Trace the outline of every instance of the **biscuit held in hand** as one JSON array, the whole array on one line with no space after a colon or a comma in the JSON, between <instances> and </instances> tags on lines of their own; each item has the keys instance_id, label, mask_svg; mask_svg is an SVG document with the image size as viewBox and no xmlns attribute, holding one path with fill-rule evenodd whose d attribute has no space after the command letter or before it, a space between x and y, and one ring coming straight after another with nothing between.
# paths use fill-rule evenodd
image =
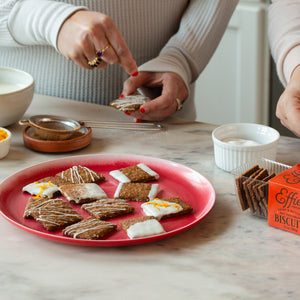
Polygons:
<instances>
[{"instance_id":1,"label":"biscuit held in hand","mask_svg":"<svg viewBox=\"0 0 300 300\"><path fill-rule=\"evenodd\" d=\"M114 100L109 104L110 106L115 108L126 113L131 113L139 110L142 105L151 100L150 98L140 94L136 93L129 95L119 99Z\"/></svg>"}]
</instances>

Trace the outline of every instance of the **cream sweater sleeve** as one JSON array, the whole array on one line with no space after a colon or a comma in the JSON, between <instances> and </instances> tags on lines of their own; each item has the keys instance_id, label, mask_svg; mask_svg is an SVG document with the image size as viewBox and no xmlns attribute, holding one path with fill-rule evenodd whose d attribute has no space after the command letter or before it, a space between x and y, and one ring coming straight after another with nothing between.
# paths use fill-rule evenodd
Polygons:
<instances>
[{"instance_id":1,"label":"cream sweater sleeve","mask_svg":"<svg viewBox=\"0 0 300 300\"><path fill-rule=\"evenodd\" d=\"M278 75L283 85L286 86L295 67L300 64L300 1L290 0L273 0L269 8L269 23L268 32L271 51L277 68Z\"/></svg>"},{"instance_id":2,"label":"cream sweater sleeve","mask_svg":"<svg viewBox=\"0 0 300 300\"><path fill-rule=\"evenodd\" d=\"M163 71L174 72L181 76L187 86L191 83L196 80L199 75L203 70L209 61L218 45L226 29L227 25L239 0L191 0L182 18L178 32L170 39L157 57L139 67L139 71Z\"/></svg>"},{"instance_id":3,"label":"cream sweater sleeve","mask_svg":"<svg viewBox=\"0 0 300 300\"><path fill-rule=\"evenodd\" d=\"M76 7L72 5L61 2L46 0L3 0L0 4L0 42L1 46L47 45L51 45L57 49L57 44L56 46L58 32L65 19L77 10L86 9L85 7Z\"/></svg>"}]
</instances>

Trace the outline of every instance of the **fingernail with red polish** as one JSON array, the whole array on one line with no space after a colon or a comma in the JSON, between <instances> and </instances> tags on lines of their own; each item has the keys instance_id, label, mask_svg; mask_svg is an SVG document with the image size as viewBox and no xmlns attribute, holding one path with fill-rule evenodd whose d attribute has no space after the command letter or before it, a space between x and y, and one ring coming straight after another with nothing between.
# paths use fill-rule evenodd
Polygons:
<instances>
[{"instance_id":1,"label":"fingernail with red polish","mask_svg":"<svg viewBox=\"0 0 300 300\"><path fill-rule=\"evenodd\" d=\"M119 97L119 98L123 98L124 96L122 93Z\"/></svg>"},{"instance_id":2,"label":"fingernail with red polish","mask_svg":"<svg viewBox=\"0 0 300 300\"><path fill-rule=\"evenodd\" d=\"M133 73L132 72L131 76L136 77L138 75L138 71L137 71Z\"/></svg>"},{"instance_id":3,"label":"fingernail with red polish","mask_svg":"<svg viewBox=\"0 0 300 300\"><path fill-rule=\"evenodd\" d=\"M140 119L136 119L135 122L136 123L138 123L142 121Z\"/></svg>"},{"instance_id":4,"label":"fingernail with red polish","mask_svg":"<svg viewBox=\"0 0 300 300\"><path fill-rule=\"evenodd\" d=\"M140 111L141 113L145 113L145 109L142 107L141 106Z\"/></svg>"},{"instance_id":5,"label":"fingernail with red polish","mask_svg":"<svg viewBox=\"0 0 300 300\"><path fill-rule=\"evenodd\" d=\"M127 112L124 113L127 115L131 115L131 113Z\"/></svg>"}]
</instances>

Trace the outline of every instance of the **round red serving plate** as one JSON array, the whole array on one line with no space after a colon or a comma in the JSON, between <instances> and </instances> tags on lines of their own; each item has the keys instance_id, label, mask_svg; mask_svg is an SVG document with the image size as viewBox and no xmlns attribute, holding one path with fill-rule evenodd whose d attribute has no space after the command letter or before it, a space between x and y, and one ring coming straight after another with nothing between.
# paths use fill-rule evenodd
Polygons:
<instances>
[{"instance_id":1,"label":"round red serving plate","mask_svg":"<svg viewBox=\"0 0 300 300\"><path fill-rule=\"evenodd\" d=\"M167 160L145 156L135 155L111 154L97 154L89 155L73 156L44 162L21 170L8 177L0 183L0 214L7 220L16 226L28 232L53 241L84 246L96 246L101 247L110 246L120 246L140 244L159 240L174 235L186 230L198 223L210 212L214 205L215 201L215 192L213 186L204 176L192 169L180 164ZM142 216L141 202L130 201L129 203L135 207L135 212L127 215L106 220L117 225L117 230L100 240L91 240L75 239L67 237L62 234L62 230L53 232L46 231L37 221L23 218L23 214L30 195L21 191L24 186L35 181L49 176L53 176L62 171L75 165L79 165L87 167L104 175L106 180L98 185L104 190L108 196L112 198L119 183L109 175L110 171L138 164L139 163L144 163L159 174L160 178L150 183L158 183L160 191L157 197L162 198L177 196L194 208L192 214L180 216L162 220L161 223L166 232L162 234L140 238L130 239L125 232L119 226L120 220ZM71 206L85 218L89 216L79 205L73 205Z\"/></svg>"}]
</instances>

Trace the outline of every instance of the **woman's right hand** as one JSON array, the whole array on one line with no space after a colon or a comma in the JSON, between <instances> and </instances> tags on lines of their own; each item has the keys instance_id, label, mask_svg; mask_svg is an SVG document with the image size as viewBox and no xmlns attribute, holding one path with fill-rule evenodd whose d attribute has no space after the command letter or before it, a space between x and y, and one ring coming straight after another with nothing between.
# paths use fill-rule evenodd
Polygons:
<instances>
[{"instance_id":1,"label":"woman's right hand","mask_svg":"<svg viewBox=\"0 0 300 300\"><path fill-rule=\"evenodd\" d=\"M100 50L105 49L98 68L102 69L106 68L107 64L112 64L117 63L121 65L129 75L137 75L137 65L123 37L112 19L106 15L98 12L80 10L71 15L63 24L58 35L57 45L59 50L64 56L73 61L78 65L87 69L93 69L93 67L89 66L88 62L93 60L97 57L96 53Z\"/></svg>"},{"instance_id":2,"label":"woman's right hand","mask_svg":"<svg viewBox=\"0 0 300 300\"><path fill-rule=\"evenodd\" d=\"M285 90L281 96L277 104L276 112L276 116L280 119L281 123L299 137L300 137L300 66L295 68L295 69Z\"/></svg>"}]
</instances>

